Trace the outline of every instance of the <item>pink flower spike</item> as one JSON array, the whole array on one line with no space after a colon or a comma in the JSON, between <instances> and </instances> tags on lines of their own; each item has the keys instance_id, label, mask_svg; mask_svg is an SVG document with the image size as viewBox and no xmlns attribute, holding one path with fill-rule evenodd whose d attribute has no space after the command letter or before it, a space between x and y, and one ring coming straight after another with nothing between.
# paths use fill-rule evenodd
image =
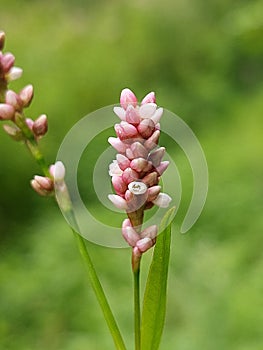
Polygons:
<instances>
[{"instance_id":1,"label":"pink flower spike","mask_svg":"<svg viewBox=\"0 0 263 350\"><path fill-rule=\"evenodd\" d=\"M151 92L147 94L143 99L141 103L141 105L149 103L156 103L156 99L155 94L154 92Z\"/></svg>"},{"instance_id":2,"label":"pink flower spike","mask_svg":"<svg viewBox=\"0 0 263 350\"><path fill-rule=\"evenodd\" d=\"M119 168L124 171L124 170L130 166L130 160L125 156L121 154L117 154L116 158L118 163Z\"/></svg>"},{"instance_id":3,"label":"pink flower spike","mask_svg":"<svg viewBox=\"0 0 263 350\"><path fill-rule=\"evenodd\" d=\"M48 127L48 123L47 116L44 114L40 116L34 121L33 127L33 131L36 136L43 136L47 133Z\"/></svg>"},{"instance_id":4,"label":"pink flower spike","mask_svg":"<svg viewBox=\"0 0 263 350\"><path fill-rule=\"evenodd\" d=\"M142 254L143 253L150 249L154 244L153 240L150 238L146 237L141 239L136 243L136 246L139 250Z\"/></svg>"},{"instance_id":5,"label":"pink flower spike","mask_svg":"<svg viewBox=\"0 0 263 350\"><path fill-rule=\"evenodd\" d=\"M109 136L108 141L118 152L125 153L125 152L128 147L125 143L124 143L118 138L110 137Z\"/></svg>"},{"instance_id":6,"label":"pink flower spike","mask_svg":"<svg viewBox=\"0 0 263 350\"><path fill-rule=\"evenodd\" d=\"M23 72L24 71L20 68L16 67L12 67L6 75L6 78L8 82L15 80L21 77L21 76Z\"/></svg>"},{"instance_id":7,"label":"pink flower spike","mask_svg":"<svg viewBox=\"0 0 263 350\"><path fill-rule=\"evenodd\" d=\"M123 108L119 107L118 108L117 106L113 108L114 113L123 121L125 121L126 120L125 111Z\"/></svg>"},{"instance_id":8,"label":"pink flower spike","mask_svg":"<svg viewBox=\"0 0 263 350\"><path fill-rule=\"evenodd\" d=\"M119 209L125 210L128 209L127 203L125 199L124 199L118 195L110 194L109 196L108 194L108 199Z\"/></svg>"},{"instance_id":9,"label":"pink flower spike","mask_svg":"<svg viewBox=\"0 0 263 350\"><path fill-rule=\"evenodd\" d=\"M0 120L10 120L14 117L15 111L14 107L11 105L3 103L0 103Z\"/></svg>"},{"instance_id":10,"label":"pink flower spike","mask_svg":"<svg viewBox=\"0 0 263 350\"><path fill-rule=\"evenodd\" d=\"M153 199L153 203L158 206L162 208L167 208L169 205L172 199L170 196L164 193L160 193L154 201Z\"/></svg>"},{"instance_id":11,"label":"pink flower spike","mask_svg":"<svg viewBox=\"0 0 263 350\"><path fill-rule=\"evenodd\" d=\"M156 124L158 124L163 114L163 108L158 108L151 118L152 121Z\"/></svg>"},{"instance_id":12,"label":"pink flower spike","mask_svg":"<svg viewBox=\"0 0 263 350\"><path fill-rule=\"evenodd\" d=\"M23 106L24 107L28 107L30 104L33 98L33 86L31 85L27 85L19 92L19 96L22 102Z\"/></svg>"},{"instance_id":13,"label":"pink flower spike","mask_svg":"<svg viewBox=\"0 0 263 350\"><path fill-rule=\"evenodd\" d=\"M1 63L3 71L5 74L9 72L9 70L13 67L15 60L15 59L14 55L10 53L7 53L2 56Z\"/></svg>"},{"instance_id":14,"label":"pink flower spike","mask_svg":"<svg viewBox=\"0 0 263 350\"><path fill-rule=\"evenodd\" d=\"M141 117L142 118L151 118L154 114L156 110L157 106L155 103L149 103L142 105L139 109L139 114Z\"/></svg>"},{"instance_id":15,"label":"pink flower spike","mask_svg":"<svg viewBox=\"0 0 263 350\"><path fill-rule=\"evenodd\" d=\"M140 116L137 113L136 109L131 105L130 104L127 108L126 113L126 120L127 122L132 124L137 125L139 124L141 119L140 120Z\"/></svg>"},{"instance_id":16,"label":"pink flower spike","mask_svg":"<svg viewBox=\"0 0 263 350\"><path fill-rule=\"evenodd\" d=\"M127 185L123 180L121 176L116 176L115 174L112 178L112 184L115 190L118 194L123 194L125 193L127 189Z\"/></svg>"},{"instance_id":17,"label":"pink flower spike","mask_svg":"<svg viewBox=\"0 0 263 350\"><path fill-rule=\"evenodd\" d=\"M159 166L154 169L158 172L158 174L161 176L168 167L170 163L169 161L162 161Z\"/></svg>"},{"instance_id":18,"label":"pink flower spike","mask_svg":"<svg viewBox=\"0 0 263 350\"><path fill-rule=\"evenodd\" d=\"M135 107L137 104L137 99L135 95L130 89L126 88L122 90L120 98L120 103L122 107L126 110L129 104L133 105Z\"/></svg>"}]
</instances>

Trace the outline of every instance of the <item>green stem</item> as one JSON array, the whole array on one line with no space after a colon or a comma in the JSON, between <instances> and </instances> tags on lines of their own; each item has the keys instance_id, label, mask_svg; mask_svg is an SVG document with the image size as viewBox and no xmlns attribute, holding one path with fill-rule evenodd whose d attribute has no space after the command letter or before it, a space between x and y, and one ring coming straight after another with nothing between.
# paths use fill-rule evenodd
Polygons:
<instances>
[{"instance_id":1,"label":"green stem","mask_svg":"<svg viewBox=\"0 0 263 350\"><path fill-rule=\"evenodd\" d=\"M102 287L97 275L89 254L84 240L78 233L73 230L74 235L76 239L80 253L83 259L85 266L87 270L90 283L94 291L101 308L115 344L117 350L126 350L121 334L110 307L109 305Z\"/></svg>"},{"instance_id":2,"label":"green stem","mask_svg":"<svg viewBox=\"0 0 263 350\"><path fill-rule=\"evenodd\" d=\"M140 350L141 348L141 332L140 334L141 328L141 320L140 301L140 262L139 265L137 269L133 272L134 280L134 320L135 340L135 350Z\"/></svg>"}]
</instances>

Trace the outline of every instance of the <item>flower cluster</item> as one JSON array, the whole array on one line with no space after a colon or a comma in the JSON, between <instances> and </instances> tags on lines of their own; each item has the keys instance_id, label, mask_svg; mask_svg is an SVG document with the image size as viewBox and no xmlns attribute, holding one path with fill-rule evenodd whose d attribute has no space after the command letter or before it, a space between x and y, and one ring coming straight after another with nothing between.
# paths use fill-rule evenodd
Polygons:
<instances>
[{"instance_id":1,"label":"flower cluster","mask_svg":"<svg viewBox=\"0 0 263 350\"><path fill-rule=\"evenodd\" d=\"M160 135L160 126L159 122L163 113L163 108L157 108L155 94L152 92L146 95L140 105L132 91L128 89L124 89L121 93L120 102L121 107L114 107L115 114L120 118L121 122L115 125L115 129L117 138L111 137L107 140L118 152L114 161L110 164L109 173L112 178L112 184L116 194L110 194L108 197L115 206L120 209L126 210L128 217L123 223L122 232L125 239L134 250L134 254L139 255L154 245L157 233L157 229L156 225L149 227L141 232L141 228L144 210L150 209L155 205L162 207L167 207L172 199L167 194L161 193L161 186L159 186L160 177L169 165L169 161L162 161L165 151L165 147L157 147Z\"/></svg>"},{"instance_id":2,"label":"flower cluster","mask_svg":"<svg viewBox=\"0 0 263 350\"><path fill-rule=\"evenodd\" d=\"M5 42L5 33L0 31L0 120L11 123L3 125L4 131L13 139L17 141L23 141L36 159L42 166L42 170L44 170L45 176L35 175L31 183L32 188L39 194L43 196L52 195L54 194L54 183L55 177L61 178L61 174L64 176L65 171L64 166L61 162L57 162L55 165L51 165L49 170L45 165L38 148L38 140L46 134L48 129L48 124L47 117L44 113L34 120L25 117L24 111L30 104L33 98L33 85L26 85L18 94L12 90L7 85L13 80L20 78L22 74L22 69L14 66L15 58L12 53L4 53L2 52Z\"/></svg>"}]
</instances>

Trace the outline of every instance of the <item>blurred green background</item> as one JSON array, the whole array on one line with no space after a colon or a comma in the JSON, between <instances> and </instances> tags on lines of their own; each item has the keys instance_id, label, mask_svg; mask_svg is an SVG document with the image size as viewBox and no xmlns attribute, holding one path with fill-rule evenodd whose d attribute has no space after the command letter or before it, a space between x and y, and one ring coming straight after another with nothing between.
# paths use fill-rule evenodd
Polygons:
<instances>
[{"instance_id":1,"label":"blurred green background","mask_svg":"<svg viewBox=\"0 0 263 350\"><path fill-rule=\"evenodd\" d=\"M188 0L84 1L36 1L8 0L0 4L0 26L7 34L5 50L16 54L16 65L25 69L22 78L11 85L11 89L18 90L30 82L35 86L35 99L26 114L34 119L43 112L49 116L49 132L40 144L50 164L55 159L58 148L68 130L87 113L104 106L117 102L121 88L130 87L141 98L150 91L156 91L158 103L182 117L194 131L203 146L209 167L210 183L208 199L204 211L195 226L184 236L178 232L189 202L192 186L191 171L183 153L175 147L174 154L183 182L183 200L174 224L168 295L167 317L161 350L258 350L263 348L263 277L263 219L262 210L263 188L262 140L263 130L263 34L262 1ZM14 143L0 129L0 179L1 185L0 208L1 252L0 269L0 350L51 350L114 349L113 344L92 291L89 286L72 236L60 212L51 199L39 198L30 188L29 181L39 170L21 144ZM91 244L91 253L129 348L132 349L132 287L129 250L106 249ZM143 269L144 280L151 254L146 254Z\"/></svg>"}]
</instances>

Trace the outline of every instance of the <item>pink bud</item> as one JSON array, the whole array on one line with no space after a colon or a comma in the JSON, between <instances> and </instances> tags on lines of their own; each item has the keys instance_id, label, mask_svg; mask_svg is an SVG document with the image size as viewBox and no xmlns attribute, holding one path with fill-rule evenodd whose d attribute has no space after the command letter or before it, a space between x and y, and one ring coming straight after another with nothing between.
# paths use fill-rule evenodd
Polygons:
<instances>
[{"instance_id":1,"label":"pink bud","mask_svg":"<svg viewBox=\"0 0 263 350\"><path fill-rule=\"evenodd\" d=\"M0 120L10 120L14 117L15 111L14 107L13 106L8 104L4 104L0 103Z\"/></svg>"},{"instance_id":2,"label":"pink bud","mask_svg":"<svg viewBox=\"0 0 263 350\"><path fill-rule=\"evenodd\" d=\"M167 208L169 205L172 199L170 196L164 193L160 193L156 199L154 200L153 201L154 204L162 208Z\"/></svg>"},{"instance_id":3,"label":"pink bud","mask_svg":"<svg viewBox=\"0 0 263 350\"><path fill-rule=\"evenodd\" d=\"M148 227L142 231L140 237L143 238L147 237L151 239L152 240L154 240L156 238L158 230L156 225L153 225Z\"/></svg>"},{"instance_id":4,"label":"pink bud","mask_svg":"<svg viewBox=\"0 0 263 350\"><path fill-rule=\"evenodd\" d=\"M31 85L27 85L20 91L19 96L22 102L23 106L24 107L28 107L30 104L33 98L33 86Z\"/></svg>"},{"instance_id":5,"label":"pink bud","mask_svg":"<svg viewBox=\"0 0 263 350\"><path fill-rule=\"evenodd\" d=\"M120 103L122 107L126 110L126 109L130 103L132 105L135 107L137 104L137 99L135 95L130 89L126 88L122 90L120 98Z\"/></svg>"},{"instance_id":6,"label":"pink bud","mask_svg":"<svg viewBox=\"0 0 263 350\"><path fill-rule=\"evenodd\" d=\"M153 186L148 189L147 193L148 197L147 195L147 201L150 202L156 199L160 192L161 188L161 186L155 185L157 186Z\"/></svg>"},{"instance_id":7,"label":"pink bud","mask_svg":"<svg viewBox=\"0 0 263 350\"><path fill-rule=\"evenodd\" d=\"M23 140L23 135L21 131L18 127L15 126L11 126L6 124L2 126L4 130L12 139L16 141L19 141Z\"/></svg>"},{"instance_id":8,"label":"pink bud","mask_svg":"<svg viewBox=\"0 0 263 350\"><path fill-rule=\"evenodd\" d=\"M136 127L124 121L123 120L120 124L116 124L115 127L115 129L116 133L120 140L123 140L135 137L138 133Z\"/></svg>"},{"instance_id":9,"label":"pink bud","mask_svg":"<svg viewBox=\"0 0 263 350\"><path fill-rule=\"evenodd\" d=\"M15 59L14 55L10 53L7 53L3 55L1 59L1 63L4 74L8 73L11 68L13 67L15 60Z\"/></svg>"},{"instance_id":10,"label":"pink bud","mask_svg":"<svg viewBox=\"0 0 263 350\"><path fill-rule=\"evenodd\" d=\"M162 175L166 169L167 169L169 165L169 161L162 161L159 166L154 169L158 172L159 175Z\"/></svg>"},{"instance_id":11,"label":"pink bud","mask_svg":"<svg viewBox=\"0 0 263 350\"><path fill-rule=\"evenodd\" d=\"M119 107L118 108L117 106L113 108L114 113L123 121L125 121L126 120L125 111L123 108Z\"/></svg>"},{"instance_id":12,"label":"pink bud","mask_svg":"<svg viewBox=\"0 0 263 350\"><path fill-rule=\"evenodd\" d=\"M117 162L117 160L113 160L113 161L109 166L109 175L112 176L116 175L118 176L122 175L123 171L120 168Z\"/></svg>"},{"instance_id":13,"label":"pink bud","mask_svg":"<svg viewBox=\"0 0 263 350\"><path fill-rule=\"evenodd\" d=\"M148 187L150 187L158 184L158 176L156 172L153 172L145 176L142 180L147 186L148 184Z\"/></svg>"},{"instance_id":14,"label":"pink bud","mask_svg":"<svg viewBox=\"0 0 263 350\"><path fill-rule=\"evenodd\" d=\"M151 92L147 94L143 99L141 103L141 105L149 103L156 103L155 93L153 92Z\"/></svg>"},{"instance_id":15,"label":"pink bud","mask_svg":"<svg viewBox=\"0 0 263 350\"><path fill-rule=\"evenodd\" d=\"M131 182L132 182L138 179L139 177L138 173L130 168L126 168L128 169L125 169L122 175L122 178L125 183L128 184Z\"/></svg>"},{"instance_id":16,"label":"pink bud","mask_svg":"<svg viewBox=\"0 0 263 350\"><path fill-rule=\"evenodd\" d=\"M62 182L64 181L65 173L66 172L64 164L61 161L57 161L56 163L50 166L49 171L51 175L57 183L58 182Z\"/></svg>"},{"instance_id":17,"label":"pink bud","mask_svg":"<svg viewBox=\"0 0 263 350\"><path fill-rule=\"evenodd\" d=\"M133 159L130 164L130 167L134 170L138 172L147 172L152 168L152 164L145 159L140 157L139 158Z\"/></svg>"},{"instance_id":18,"label":"pink bud","mask_svg":"<svg viewBox=\"0 0 263 350\"><path fill-rule=\"evenodd\" d=\"M142 118L151 118L154 114L156 110L157 106L155 103L148 103L140 106L139 110L139 114L141 117Z\"/></svg>"},{"instance_id":19,"label":"pink bud","mask_svg":"<svg viewBox=\"0 0 263 350\"><path fill-rule=\"evenodd\" d=\"M5 33L2 31L0 31L0 49L1 51L4 47L5 41Z\"/></svg>"},{"instance_id":20,"label":"pink bud","mask_svg":"<svg viewBox=\"0 0 263 350\"><path fill-rule=\"evenodd\" d=\"M128 207L125 199L124 199L118 195L111 194L109 195L108 196L109 200L119 209L123 209L124 210L128 209Z\"/></svg>"},{"instance_id":21,"label":"pink bud","mask_svg":"<svg viewBox=\"0 0 263 350\"><path fill-rule=\"evenodd\" d=\"M119 194L123 194L125 193L127 189L127 185L123 180L121 176L117 176L115 174L112 178L112 184L114 188L118 195Z\"/></svg>"},{"instance_id":22,"label":"pink bud","mask_svg":"<svg viewBox=\"0 0 263 350\"><path fill-rule=\"evenodd\" d=\"M154 122L150 119L143 119L138 126L137 129L141 135L144 139L148 139L153 133L155 128L155 126Z\"/></svg>"},{"instance_id":23,"label":"pink bud","mask_svg":"<svg viewBox=\"0 0 263 350\"><path fill-rule=\"evenodd\" d=\"M152 163L154 167L158 167L160 165L162 158L163 157L165 152L165 148L163 147L161 147L151 153L148 158Z\"/></svg>"},{"instance_id":24,"label":"pink bud","mask_svg":"<svg viewBox=\"0 0 263 350\"><path fill-rule=\"evenodd\" d=\"M158 124L163 114L163 108L158 108L151 118L152 121L156 124Z\"/></svg>"},{"instance_id":25,"label":"pink bud","mask_svg":"<svg viewBox=\"0 0 263 350\"><path fill-rule=\"evenodd\" d=\"M6 75L6 77L5 75L7 81L9 82L17 79L20 78L23 72L24 71L20 68L16 67L12 67Z\"/></svg>"},{"instance_id":26,"label":"pink bud","mask_svg":"<svg viewBox=\"0 0 263 350\"><path fill-rule=\"evenodd\" d=\"M133 227L132 227L131 223L129 219L125 219L123 222L122 227L122 233L124 238L131 247L133 247L137 244L136 243L140 238L140 237Z\"/></svg>"},{"instance_id":27,"label":"pink bud","mask_svg":"<svg viewBox=\"0 0 263 350\"><path fill-rule=\"evenodd\" d=\"M148 140L146 140L145 144L144 142L144 146L147 150L151 150L155 148L158 144L159 139L160 135L160 131L158 130L156 130Z\"/></svg>"},{"instance_id":28,"label":"pink bud","mask_svg":"<svg viewBox=\"0 0 263 350\"><path fill-rule=\"evenodd\" d=\"M15 110L20 110L22 106L22 101L20 99L19 95L14 92L15 91L9 90L8 90L5 97L5 102L10 105L14 107Z\"/></svg>"},{"instance_id":29,"label":"pink bud","mask_svg":"<svg viewBox=\"0 0 263 350\"><path fill-rule=\"evenodd\" d=\"M33 131L36 136L44 136L46 133L48 129L48 123L47 116L44 114L40 116L34 121L33 127Z\"/></svg>"},{"instance_id":30,"label":"pink bud","mask_svg":"<svg viewBox=\"0 0 263 350\"><path fill-rule=\"evenodd\" d=\"M135 158L139 157L146 158L148 154L148 152L146 148L139 142L134 142L131 146L131 150Z\"/></svg>"},{"instance_id":31,"label":"pink bud","mask_svg":"<svg viewBox=\"0 0 263 350\"><path fill-rule=\"evenodd\" d=\"M126 120L127 122L135 125L139 124L141 119L140 120L140 116L137 113L136 109L131 105L130 104L127 108L126 113Z\"/></svg>"},{"instance_id":32,"label":"pink bud","mask_svg":"<svg viewBox=\"0 0 263 350\"><path fill-rule=\"evenodd\" d=\"M110 137L109 136L108 141L112 146L113 147L119 152L124 153L126 150L128 146L119 139L119 138Z\"/></svg>"},{"instance_id":33,"label":"pink bud","mask_svg":"<svg viewBox=\"0 0 263 350\"><path fill-rule=\"evenodd\" d=\"M54 185L52 179L49 179L51 178L35 175L34 177L34 181L35 179L41 187L42 188L47 191L52 191L54 187Z\"/></svg>"},{"instance_id":34,"label":"pink bud","mask_svg":"<svg viewBox=\"0 0 263 350\"><path fill-rule=\"evenodd\" d=\"M130 160L125 156L121 154L117 154L116 158L118 163L119 168L124 171L124 170L130 166Z\"/></svg>"},{"instance_id":35,"label":"pink bud","mask_svg":"<svg viewBox=\"0 0 263 350\"><path fill-rule=\"evenodd\" d=\"M26 118L25 121L29 129L32 131L34 122L32 119L28 118Z\"/></svg>"},{"instance_id":36,"label":"pink bud","mask_svg":"<svg viewBox=\"0 0 263 350\"><path fill-rule=\"evenodd\" d=\"M138 241L137 240L136 246L139 250L142 253L146 252L148 250L154 245L154 241L150 238L147 237L143 238Z\"/></svg>"}]
</instances>

